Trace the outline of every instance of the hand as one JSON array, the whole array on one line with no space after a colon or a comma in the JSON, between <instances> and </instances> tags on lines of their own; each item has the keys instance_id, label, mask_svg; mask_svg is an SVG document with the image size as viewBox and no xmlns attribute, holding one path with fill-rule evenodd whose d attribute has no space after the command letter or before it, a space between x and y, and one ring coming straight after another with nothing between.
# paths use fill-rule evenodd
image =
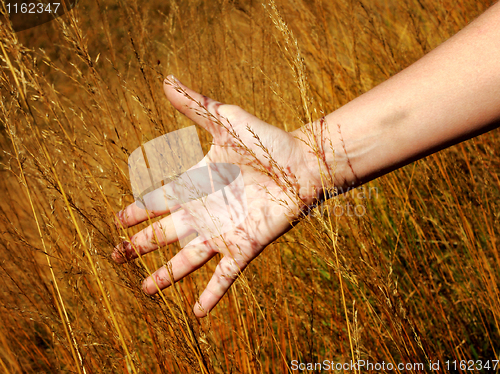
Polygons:
<instances>
[{"instance_id":1,"label":"hand","mask_svg":"<svg viewBox=\"0 0 500 374\"><path fill-rule=\"evenodd\" d=\"M236 228L220 235L202 242L196 239L187 245L166 264L143 282L143 291L151 295L169 286L172 278L177 281L199 268L218 253L223 255L210 281L194 307L196 317L204 317L214 308L233 283L240 272L274 240L289 230L292 221L298 217L303 207L312 201L300 189L309 183L310 177L305 160L307 151L304 143L291 134L260 120L237 106L223 104L201 95L187 88L173 78L164 81L164 93L175 108L209 132L213 138L212 145L204 160L209 164L230 163L239 167L243 178L248 216ZM185 210L178 210L131 237L131 243L125 242L116 247L112 257L119 263L137 257L137 252L143 255L165 245L171 244L190 233L175 231L174 222L189 219ZM130 227L153 217L170 213L170 209L147 211L134 203L117 214L118 227Z\"/></svg>"}]
</instances>

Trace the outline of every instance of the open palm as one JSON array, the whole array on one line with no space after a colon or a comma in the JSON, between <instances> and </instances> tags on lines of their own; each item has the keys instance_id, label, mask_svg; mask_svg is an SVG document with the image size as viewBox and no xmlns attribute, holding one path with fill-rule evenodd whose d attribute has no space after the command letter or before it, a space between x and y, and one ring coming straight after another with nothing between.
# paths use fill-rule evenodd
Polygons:
<instances>
[{"instance_id":1,"label":"open palm","mask_svg":"<svg viewBox=\"0 0 500 374\"><path fill-rule=\"evenodd\" d=\"M270 243L289 229L291 221L297 218L304 204L299 193L300 187L307 183L307 169L304 163L304 145L291 134L264 122L237 106L223 104L196 93L172 78L164 82L165 95L175 108L209 132L213 138L212 145L204 160L209 164L233 164L239 167L243 179L247 213L246 218L233 229L204 241L195 240L187 245L170 260L169 264L159 269L142 283L144 292L153 294L169 286L172 280L177 281L199 268L218 253L223 255L211 279L194 308L195 316L202 317L212 310L230 287L240 272ZM189 220L186 210L178 210L169 215L131 237L131 243L125 242L118 246L113 254L114 261L121 262L145 254L165 245L172 243L189 234L175 229L176 220ZM150 217L168 214L170 209L147 211L134 203L116 215L122 225L129 227L145 221Z\"/></svg>"}]
</instances>

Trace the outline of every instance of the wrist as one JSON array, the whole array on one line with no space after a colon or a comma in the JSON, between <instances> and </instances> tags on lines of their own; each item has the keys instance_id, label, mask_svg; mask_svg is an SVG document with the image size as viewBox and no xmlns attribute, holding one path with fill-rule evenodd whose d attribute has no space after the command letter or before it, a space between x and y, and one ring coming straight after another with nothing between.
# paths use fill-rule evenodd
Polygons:
<instances>
[{"instance_id":1,"label":"wrist","mask_svg":"<svg viewBox=\"0 0 500 374\"><path fill-rule=\"evenodd\" d=\"M311 205L315 203L325 195L329 196L335 188L340 189L341 192L350 185L354 185L355 177L349 166L349 162L345 152L345 144L342 144L342 139L337 132L331 133L332 126L328 123L326 118L323 117L310 124L304 126L299 129L294 131L293 134L298 144L299 156L301 159L298 178L300 188L299 195L302 201L307 205Z\"/></svg>"},{"instance_id":2,"label":"wrist","mask_svg":"<svg viewBox=\"0 0 500 374\"><path fill-rule=\"evenodd\" d=\"M393 161L396 145L401 138L397 129L401 125L401 121L390 106L386 106L386 111L380 111L381 105L365 94L326 116L319 119L292 132L299 144L303 156L302 167L303 171L299 178L299 183L302 188L303 201L310 205L320 198L330 196L334 193L341 194L377 177L384 168ZM386 126L389 122L393 126Z\"/></svg>"}]
</instances>

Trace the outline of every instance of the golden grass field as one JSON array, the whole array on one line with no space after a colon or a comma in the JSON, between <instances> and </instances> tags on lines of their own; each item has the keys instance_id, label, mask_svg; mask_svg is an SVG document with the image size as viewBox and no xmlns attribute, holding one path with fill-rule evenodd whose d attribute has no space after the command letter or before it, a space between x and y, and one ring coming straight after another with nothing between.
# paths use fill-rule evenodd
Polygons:
<instances>
[{"instance_id":1,"label":"golden grass field","mask_svg":"<svg viewBox=\"0 0 500 374\"><path fill-rule=\"evenodd\" d=\"M144 295L140 282L180 249L174 244L125 265L116 265L109 255L125 235L114 227L114 213L133 202L128 176L127 156L144 142L192 123L176 112L163 95L162 81L171 72L193 89L221 101L239 105L265 121L291 131L320 116L329 113L393 75L451 36L487 8L488 2L465 0L331 0L283 0L149 1L81 0L70 15L16 34L5 23L1 25L0 116L0 373L293 373L291 361L306 362L366 360L376 363L423 363L440 360L443 373L446 360L497 360L500 353L500 231L499 132L493 131L402 168L355 191L326 202L332 208L310 216L270 246L248 268L208 318L197 320L191 307L210 278L218 259L163 292L164 297ZM198 130L206 153L211 140L206 132ZM333 218L333 229L326 224L328 213ZM358 216L347 208L357 207Z\"/></svg>"}]
</instances>

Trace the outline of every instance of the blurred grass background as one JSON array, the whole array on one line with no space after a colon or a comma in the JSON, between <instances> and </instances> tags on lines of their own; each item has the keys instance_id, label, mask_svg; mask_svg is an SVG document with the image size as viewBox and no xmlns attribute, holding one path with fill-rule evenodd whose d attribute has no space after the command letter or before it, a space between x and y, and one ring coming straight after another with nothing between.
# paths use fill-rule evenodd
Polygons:
<instances>
[{"instance_id":1,"label":"blurred grass background","mask_svg":"<svg viewBox=\"0 0 500 374\"><path fill-rule=\"evenodd\" d=\"M0 372L10 373L274 373L291 371L291 360L306 362L365 360L385 363L498 359L500 304L498 287L500 259L497 243L500 214L499 147L498 131L494 131L414 163L357 190L327 201L335 228L328 228L325 208L309 218L264 250L207 319L196 320L191 308L215 268L218 258L163 293L164 297L147 297L139 288L148 271L137 261L119 267L110 259L112 248L122 240L113 223L113 214L133 201L128 179L127 156L145 141L192 124L171 108L162 91L162 80L171 72L190 87L218 100L239 105L267 122L291 131L307 123L309 111L315 119L332 111L400 71L465 26L491 3L468 0L334 1L279 0L262 3L256 0L118 1L82 0L70 14L50 23L14 34L7 24L1 24L0 117L0 282ZM149 269L157 269L180 249L173 244L143 258ZM206 153L211 138L198 130ZM301 71L307 78L307 86L300 85L296 78ZM341 286L347 298L345 307L341 299ZM335 262L335 249L340 255L340 266Z\"/></svg>"}]
</instances>

